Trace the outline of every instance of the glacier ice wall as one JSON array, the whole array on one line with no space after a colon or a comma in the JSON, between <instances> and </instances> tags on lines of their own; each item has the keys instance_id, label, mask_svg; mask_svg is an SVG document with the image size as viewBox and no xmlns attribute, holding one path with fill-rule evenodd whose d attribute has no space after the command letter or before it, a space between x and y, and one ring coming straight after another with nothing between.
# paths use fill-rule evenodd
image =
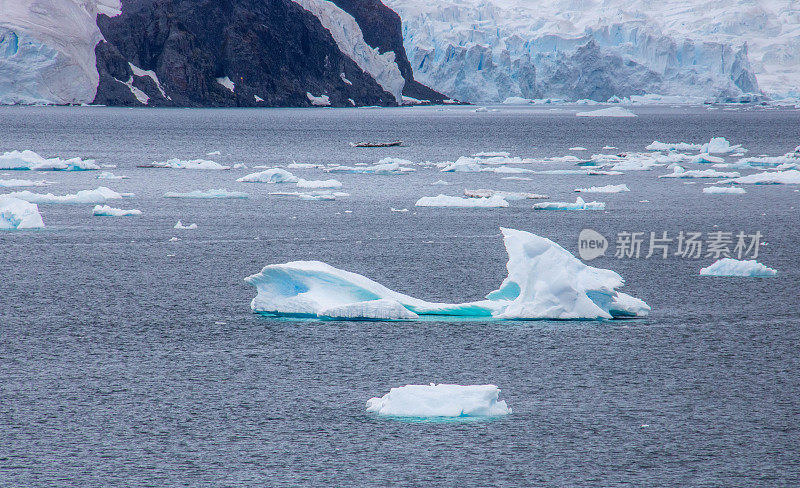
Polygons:
<instances>
[{"instance_id":1,"label":"glacier ice wall","mask_svg":"<svg viewBox=\"0 0 800 488\"><path fill-rule=\"evenodd\" d=\"M331 1L325 0L292 0L314 14L331 34L341 52L351 58L363 71L367 73L386 91L393 95L398 104L402 104L402 92L405 81L396 62L394 52L379 53L379 49L370 47L365 41L360 27L354 18Z\"/></svg>"},{"instance_id":2,"label":"glacier ice wall","mask_svg":"<svg viewBox=\"0 0 800 488\"><path fill-rule=\"evenodd\" d=\"M119 15L121 7L119 0L0 0L0 104L26 103L47 103L62 104L91 102L94 98L99 79L95 57L95 46L103 38L95 22L98 14Z\"/></svg>"},{"instance_id":3,"label":"glacier ice wall","mask_svg":"<svg viewBox=\"0 0 800 488\"><path fill-rule=\"evenodd\" d=\"M417 80L450 96L468 101L497 102L509 97L608 100L613 94L621 97L648 93L715 98L733 97L759 91L762 84L768 92L789 91L800 85L800 13L786 2L763 0L735 0L729 3L710 0L619 0L556 2L512 0L445 0L437 3L418 0L390 0L386 3L401 15L405 48Z\"/></svg>"}]
</instances>

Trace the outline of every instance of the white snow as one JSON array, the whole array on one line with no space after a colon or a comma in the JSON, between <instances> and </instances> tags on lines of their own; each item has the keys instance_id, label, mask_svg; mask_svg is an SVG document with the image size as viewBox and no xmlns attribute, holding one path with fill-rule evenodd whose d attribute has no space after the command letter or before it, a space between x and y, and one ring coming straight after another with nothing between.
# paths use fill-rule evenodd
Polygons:
<instances>
[{"instance_id":1,"label":"white snow","mask_svg":"<svg viewBox=\"0 0 800 488\"><path fill-rule=\"evenodd\" d=\"M200 190L196 190L188 192L168 192L164 194L164 197L169 198L186 198L209 199L224 199L228 198L237 199L245 199L249 197L248 193L233 191L228 191L224 189L211 189L206 191Z\"/></svg>"},{"instance_id":2,"label":"white snow","mask_svg":"<svg viewBox=\"0 0 800 488\"><path fill-rule=\"evenodd\" d=\"M254 95L254 98L255 102L263 102L264 100L264 99L257 95Z\"/></svg>"},{"instance_id":3,"label":"white snow","mask_svg":"<svg viewBox=\"0 0 800 488\"><path fill-rule=\"evenodd\" d=\"M128 210L116 208L111 207L107 205L96 205L93 209L93 216L112 216L116 217L127 216L137 216L142 214L141 210L135 209L130 209Z\"/></svg>"},{"instance_id":4,"label":"white snow","mask_svg":"<svg viewBox=\"0 0 800 488\"><path fill-rule=\"evenodd\" d=\"M510 414L512 411L503 400L499 400L500 389L494 385L474 385L436 384L432 383L428 385L408 385L396 388L391 388L390 392L379 398L373 398L367 401L366 406L368 412L386 416L424 418L447 417L492 417Z\"/></svg>"},{"instance_id":5,"label":"white snow","mask_svg":"<svg viewBox=\"0 0 800 488\"><path fill-rule=\"evenodd\" d=\"M68 171L99 170L101 167L96 164L95 160L90 159L84 160L78 157L65 160L57 157L51 158L45 158L33 151L29 150L4 152L0 157L0 169L5 170L25 170L48 171Z\"/></svg>"},{"instance_id":6,"label":"white snow","mask_svg":"<svg viewBox=\"0 0 800 488\"><path fill-rule=\"evenodd\" d=\"M391 51L381 54L377 48L370 47L365 41L360 27L353 17L331 1L325 0L292 0L316 16L324 27L330 32L340 51L354 61L363 71L367 73L387 92L393 96L397 104L402 104L402 92L405 81L395 61L395 53ZM347 80L342 76L343 81Z\"/></svg>"},{"instance_id":7,"label":"white snow","mask_svg":"<svg viewBox=\"0 0 800 488\"><path fill-rule=\"evenodd\" d=\"M777 271L762 264L754 260L740 260L729 258L723 258L718 260L711 265L700 270L700 275L705 276L730 276L753 277L769 277L777 275Z\"/></svg>"},{"instance_id":8,"label":"white snow","mask_svg":"<svg viewBox=\"0 0 800 488\"><path fill-rule=\"evenodd\" d=\"M160 162L154 162L150 165L154 166L152 167L177 169L200 170L226 170L230 169L230 166L225 166L210 160L197 159L193 160L182 160L178 158L173 158L166 161Z\"/></svg>"},{"instance_id":9,"label":"white snow","mask_svg":"<svg viewBox=\"0 0 800 488\"><path fill-rule=\"evenodd\" d=\"M236 180L237 182L260 183L298 183L299 178L287 170L280 168L271 168L263 171L249 174L239 178Z\"/></svg>"},{"instance_id":10,"label":"white snow","mask_svg":"<svg viewBox=\"0 0 800 488\"><path fill-rule=\"evenodd\" d=\"M498 196L493 196L485 198L464 198L440 194L434 197L422 197L416 201L415 206L422 207L462 207L487 208L508 207L509 203L502 197Z\"/></svg>"},{"instance_id":11,"label":"white snow","mask_svg":"<svg viewBox=\"0 0 800 488\"><path fill-rule=\"evenodd\" d=\"M148 77L155 83L157 88L162 96L166 99L171 99L166 93L157 76L154 71L150 70L144 70L136 66L129 62L129 66L135 76L140 77Z\"/></svg>"},{"instance_id":12,"label":"white snow","mask_svg":"<svg viewBox=\"0 0 800 488\"><path fill-rule=\"evenodd\" d=\"M324 95L316 96L309 92L305 94L313 106L330 106L331 104L330 99L328 95Z\"/></svg>"},{"instance_id":13,"label":"white snow","mask_svg":"<svg viewBox=\"0 0 800 488\"><path fill-rule=\"evenodd\" d=\"M742 194L746 193L745 188L735 187L710 186L703 188L702 192L708 194Z\"/></svg>"},{"instance_id":14,"label":"white snow","mask_svg":"<svg viewBox=\"0 0 800 488\"><path fill-rule=\"evenodd\" d=\"M0 198L5 197L12 197L33 203L44 204L102 204L109 200L119 199L123 198L123 195L106 187L101 187L91 190L81 190L73 194L59 195L55 195L51 193L43 194L30 192L28 190L1 195Z\"/></svg>"},{"instance_id":15,"label":"white snow","mask_svg":"<svg viewBox=\"0 0 800 488\"><path fill-rule=\"evenodd\" d=\"M578 197L575 203L565 202L543 202L534 204L533 208L536 210L605 210L605 203L596 201L590 202L585 202L582 198Z\"/></svg>"},{"instance_id":16,"label":"white snow","mask_svg":"<svg viewBox=\"0 0 800 488\"><path fill-rule=\"evenodd\" d=\"M524 231L501 228L509 258L507 264L508 275L499 289L487 295L485 300L460 304L432 303L393 291L361 275L338 269L318 261L297 261L266 266L260 273L248 277L244 280L258 290L250 305L254 312L268 314L325 318L330 316L328 310L365 310L369 318L398 316L396 303L417 315L442 315L507 319L606 319L647 315L650 309L643 301L617 291L625 281L613 271L587 266L562 247L547 239ZM381 300L387 300L367 308L362 302Z\"/></svg>"},{"instance_id":17,"label":"white snow","mask_svg":"<svg viewBox=\"0 0 800 488\"><path fill-rule=\"evenodd\" d=\"M235 92L235 85L233 81L227 76L223 77L220 77L216 78L217 83L233 93Z\"/></svg>"},{"instance_id":18,"label":"white snow","mask_svg":"<svg viewBox=\"0 0 800 488\"><path fill-rule=\"evenodd\" d=\"M348 85L352 85L353 84L350 80L346 78L346 76L344 72L342 72L341 74L340 72L340 77L343 82Z\"/></svg>"},{"instance_id":19,"label":"white snow","mask_svg":"<svg viewBox=\"0 0 800 488\"><path fill-rule=\"evenodd\" d=\"M37 205L14 197L0 195L0 230L13 230L36 229L45 227Z\"/></svg>"},{"instance_id":20,"label":"white snow","mask_svg":"<svg viewBox=\"0 0 800 488\"><path fill-rule=\"evenodd\" d=\"M123 81L116 78L114 78L116 81L128 87L129 91L133 94L138 101L144 105L148 105L150 97L145 93L138 88L133 85L133 75L127 81Z\"/></svg>"},{"instance_id":21,"label":"white snow","mask_svg":"<svg viewBox=\"0 0 800 488\"><path fill-rule=\"evenodd\" d=\"M621 107L610 107L608 108L600 109L591 111L577 112L576 115L578 117L638 117L635 113Z\"/></svg>"},{"instance_id":22,"label":"white snow","mask_svg":"<svg viewBox=\"0 0 800 488\"><path fill-rule=\"evenodd\" d=\"M37 187L48 186L50 182L43 180L14 179L0 179L0 187Z\"/></svg>"},{"instance_id":23,"label":"white snow","mask_svg":"<svg viewBox=\"0 0 800 488\"><path fill-rule=\"evenodd\" d=\"M800 184L800 170L788 170L784 171L768 172L757 173L733 179L729 181L738 184Z\"/></svg>"},{"instance_id":24,"label":"white snow","mask_svg":"<svg viewBox=\"0 0 800 488\"><path fill-rule=\"evenodd\" d=\"M198 227L196 223L192 223L188 225L184 225L179 219L173 228L175 229L188 230L194 230Z\"/></svg>"},{"instance_id":25,"label":"white snow","mask_svg":"<svg viewBox=\"0 0 800 488\"><path fill-rule=\"evenodd\" d=\"M620 184L618 185L594 186L586 188L579 188L574 190L575 192L596 193L613 193L626 192L630 191L626 184Z\"/></svg>"}]
</instances>

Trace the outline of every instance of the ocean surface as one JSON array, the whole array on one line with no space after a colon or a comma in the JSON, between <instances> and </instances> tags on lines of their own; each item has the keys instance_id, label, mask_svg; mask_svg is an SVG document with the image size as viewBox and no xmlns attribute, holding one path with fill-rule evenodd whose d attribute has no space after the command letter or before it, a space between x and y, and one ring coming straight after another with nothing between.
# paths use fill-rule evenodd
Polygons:
<instances>
[{"instance_id":1,"label":"ocean surface","mask_svg":"<svg viewBox=\"0 0 800 488\"><path fill-rule=\"evenodd\" d=\"M136 195L109 205L143 210L142 217L92 217L91 205L39 205L47 228L39 231L0 232L0 487L476 486L800 487L800 196L797 185L746 186L745 195L704 195L705 180L657 179L667 167L615 176L525 174L532 180L507 180L495 173L442 173L435 167L417 165L415 172L400 175L328 174L319 169L290 170L307 179L337 178L350 196L328 202L267 194L295 186L236 183L257 165L374 163L389 155L419 163L449 161L485 150L532 158L638 151L653 141L702 143L717 135L748 148L747 156L790 153L800 142L800 110L633 107L639 118L577 118L575 112L586 107L499 107L496 112L475 113L473 107L370 109L165 109L1 107L0 151L31 149L45 156L93 158L127 180L99 180L96 172L0 172L0 178L47 179L55 184L29 190L62 194L104 186ZM653 307L649 318L619 321L497 321L347 322L267 318L250 312L255 290L242 280L269 264L310 258L367 276L395 290L428 300L455 302L479 299L499 286L506 273L500 226L544 235L577 255L580 229L593 228L608 238L612 249L589 264L618 271L626 280L625 291ZM622 232L762 232L759 261L779 271L770 279L699 277L712 258L613 258L615 235ZM409 422L368 415L364 403L396 386L431 383L497 384L513 413L500 419L468 422ZM508 208L415 208L417 198L480 188L546 193L555 201L575 201L574 188L627 183L630 193L581 195L607 204L605 211L533 211L534 200L513 201ZM246 164L248 169L197 171L137 168L174 157ZM164 192L216 189L248 192L247 200L166 199ZM403 147L369 149L349 147L349 141L403 139ZM535 164L532 169L576 169L567 162ZM178 219L198 230L172 229Z\"/></svg>"}]
</instances>

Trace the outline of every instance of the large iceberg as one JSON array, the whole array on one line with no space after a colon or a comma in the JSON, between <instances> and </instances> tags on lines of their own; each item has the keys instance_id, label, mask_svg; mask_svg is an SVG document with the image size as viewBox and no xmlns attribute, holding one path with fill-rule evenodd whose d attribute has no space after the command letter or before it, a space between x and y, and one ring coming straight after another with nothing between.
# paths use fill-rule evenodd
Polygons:
<instances>
[{"instance_id":1,"label":"large iceberg","mask_svg":"<svg viewBox=\"0 0 800 488\"><path fill-rule=\"evenodd\" d=\"M123 198L123 195L106 187L101 187L91 190L79 190L75 194L55 195L51 193L44 194L31 192L27 190L23 191L0 195L0 198L5 197L12 197L33 203L44 204L102 204L109 200L119 199Z\"/></svg>"},{"instance_id":2,"label":"large iceberg","mask_svg":"<svg viewBox=\"0 0 800 488\"><path fill-rule=\"evenodd\" d=\"M368 412L386 416L423 418L440 417L490 417L507 415L513 412L504 401L499 399L500 389L494 385L473 385L439 384L432 383L428 385L408 385L391 389L390 392L379 398L373 398L367 401L366 406Z\"/></svg>"},{"instance_id":3,"label":"large iceberg","mask_svg":"<svg viewBox=\"0 0 800 488\"><path fill-rule=\"evenodd\" d=\"M777 275L777 271L762 264L754 260L740 260L729 258L723 258L718 260L711 265L700 270L700 275L705 276L730 276L753 277L769 277Z\"/></svg>"},{"instance_id":4,"label":"large iceberg","mask_svg":"<svg viewBox=\"0 0 800 488\"><path fill-rule=\"evenodd\" d=\"M19 230L44 228L44 224L37 205L17 198L5 196L0 196L0 230Z\"/></svg>"},{"instance_id":5,"label":"large iceberg","mask_svg":"<svg viewBox=\"0 0 800 488\"><path fill-rule=\"evenodd\" d=\"M419 316L479 317L501 319L605 319L644 316L651 310L645 302L617 290L624 284L622 277L613 271L587 266L562 247L548 239L523 231L501 228L509 258L507 264L508 275L499 288L480 301L456 304L429 302L396 292L364 276L339 269L318 261L297 261L266 266L260 273L248 277L244 280L258 290L250 305L254 312L271 315L320 318L375 319L411 320Z\"/></svg>"},{"instance_id":6,"label":"large iceberg","mask_svg":"<svg viewBox=\"0 0 800 488\"><path fill-rule=\"evenodd\" d=\"M28 150L19 151L15 150L0 155L0 169L5 170L25 170L48 171L68 171L99 170L100 166L95 161L90 159L84 160L78 157L65 160L57 157L51 158L44 158L34 151Z\"/></svg>"}]
</instances>

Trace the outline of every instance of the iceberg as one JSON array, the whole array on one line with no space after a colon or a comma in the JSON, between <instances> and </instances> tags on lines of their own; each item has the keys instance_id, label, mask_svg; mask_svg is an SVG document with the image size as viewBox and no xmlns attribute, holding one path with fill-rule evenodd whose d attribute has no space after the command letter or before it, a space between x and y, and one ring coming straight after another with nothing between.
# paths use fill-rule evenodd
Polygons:
<instances>
[{"instance_id":1,"label":"iceberg","mask_svg":"<svg viewBox=\"0 0 800 488\"><path fill-rule=\"evenodd\" d=\"M522 192L516 192L482 189L473 190L465 189L464 192L465 196L472 198L490 198L496 196L504 199L510 201L528 199L546 199L550 196L541 194Z\"/></svg>"},{"instance_id":2,"label":"iceberg","mask_svg":"<svg viewBox=\"0 0 800 488\"><path fill-rule=\"evenodd\" d=\"M0 179L0 187L38 187L47 186L51 183L45 180L39 180L17 179Z\"/></svg>"},{"instance_id":3,"label":"iceberg","mask_svg":"<svg viewBox=\"0 0 800 488\"><path fill-rule=\"evenodd\" d=\"M194 230L198 227L196 223L192 223L188 225L184 225L179 219L173 228L175 229L188 230Z\"/></svg>"},{"instance_id":4,"label":"iceberg","mask_svg":"<svg viewBox=\"0 0 800 488\"><path fill-rule=\"evenodd\" d=\"M740 173L736 172L721 172L713 169L699 170L686 170L682 167L677 165L673 167L673 173L663 175L659 175L659 178L736 178L740 176Z\"/></svg>"},{"instance_id":5,"label":"iceberg","mask_svg":"<svg viewBox=\"0 0 800 488\"><path fill-rule=\"evenodd\" d=\"M589 111L579 112L575 113L577 117L638 117L635 113L621 107L611 107L607 108Z\"/></svg>"},{"instance_id":6,"label":"iceberg","mask_svg":"<svg viewBox=\"0 0 800 488\"><path fill-rule=\"evenodd\" d=\"M594 186L586 188L579 188L574 190L575 192L596 193L613 193L626 192L630 191L626 184L620 184L618 185Z\"/></svg>"},{"instance_id":7,"label":"iceberg","mask_svg":"<svg viewBox=\"0 0 800 488\"><path fill-rule=\"evenodd\" d=\"M682 142L674 143L663 143L658 141L654 141L646 147L647 150L652 151L700 151L703 146L700 144L695 144Z\"/></svg>"},{"instance_id":8,"label":"iceberg","mask_svg":"<svg viewBox=\"0 0 800 488\"><path fill-rule=\"evenodd\" d=\"M95 178L99 179L118 180L124 179L128 179L130 177L126 176L116 175L114 173L107 171L103 171Z\"/></svg>"},{"instance_id":9,"label":"iceberg","mask_svg":"<svg viewBox=\"0 0 800 488\"><path fill-rule=\"evenodd\" d=\"M51 193L43 194L30 192L28 190L1 195L0 198L5 197L12 197L33 203L42 204L102 204L109 200L119 199L123 198L123 195L106 187L99 187L92 190L80 190L74 194L60 195L55 195Z\"/></svg>"},{"instance_id":10,"label":"iceberg","mask_svg":"<svg viewBox=\"0 0 800 488\"><path fill-rule=\"evenodd\" d=\"M761 185L772 184L800 184L800 170L787 170L785 171L767 172L757 173L741 177L735 178L729 181L730 182L738 184L757 184Z\"/></svg>"},{"instance_id":11,"label":"iceberg","mask_svg":"<svg viewBox=\"0 0 800 488\"><path fill-rule=\"evenodd\" d=\"M0 230L14 230L39 229L45 227L37 205L17 198L5 196L0 196Z\"/></svg>"},{"instance_id":12,"label":"iceberg","mask_svg":"<svg viewBox=\"0 0 800 488\"><path fill-rule=\"evenodd\" d=\"M452 316L466 318L525 319L605 319L646 316L650 309L645 302L616 290L624 284L623 278L613 271L591 267L583 263L562 247L548 239L523 231L501 228L508 257L507 265L508 275L498 290L487 295L485 300L460 304L432 303L393 291L364 276L335 268L319 261L296 261L265 266L260 273L248 277L244 280L256 288L257 294L250 304L255 313L270 315L321 318L361 318L368 319L389 317L406 320L412 317L399 310L397 304L419 316Z\"/></svg>"},{"instance_id":13,"label":"iceberg","mask_svg":"<svg viewBox=\"0 0 800 488\"><path fill-rule=\"evenodd\" d=\"M508 207L509 203L503 197L494 195L489 197L481 198L464 198L439 194L438 196L432 197L422 197L416 201L415 206L422 207L436 207L487 208Z\"/></svg>"},{"instance_id":14,"label":"iceberg","mask_svg":"<svg viewBox=\"0 0 800 488\"><path fill-rule=\"evenodd\" d=\"M264 183L297 183L300 179L289 171L279 168L271 168L263 171L249 174L239 178L236 180L237 182Z\"/></svg>"},{"instance_id":15,"label":"iceberg","mask_svg":"<svg viewBox=\"0 0 800 488\"><path fill-rule=\"evenodd\" d=\"M84 160L78 157L65 160L57 157L51 158L44 158L34 151L28 150L19 151L16 150L0 154L0 170L24 170L47 171L68 171L99 170L100 168L95 161L90 159Z\"/></svg>"},{"instance_id":16,"label":"iceberg","mask_svg":"<svg viewBox=\"0 0 800 488\"><path fill-rule=\"evenodd\" d=\"M725 154L737 152L737 153L746 152L746 149L743 149L741 145L732 145L723 137L714 137L709 142L702 145L700 151L701 153L716 154Z\"/></svg>"},{"instance_id":17,"label":"iceberg","mask_svg":"<svg viewBox=\"0 0 800 488\"><path fill-rule=\"evenodd\" d=\"M149 165L143 166L146 167L179 169L198 170L229 170L231 166L225 166L210 160L197 159L193 160L182 160L177 158L173 158L163 162L154 162Z\"/></svg>"},{"instance_id":18,"label":"iceberg","mask_svg":"<svg viewBox=\"0 0 800 488\"><path fill-rule=\"evenodd\" d=\"M700 270L700 276L726 276L749 277L771 277L776 275L777 271L762 264L754 260L740 260L729 258L723 258L718 260L711 265Z\"/></svg>"},{"instance_id":19,"label":"iceberg","mask_svg":"<svg viewBox=\"0 0 800 488\"><path fill-rule=\"evenodd\" d=\"M374 165L368 166L347 166L339 165L327 168L323 171L331 173L366 173L380 175L394 175L416 171L402 165L413 164L409 161L397 158L384 158Z\"/></svg>"},{"instance_id":20,"label":"iceberg","mask_svg":"<svg viewBox=\"0 0 800 488\"><path fill-rule=\"evenodd\" d=\"M582 198L578 197L575 203L565 202L546 202L534 204L533 208L536 210L605 210L605 203L596 201L590 202L585 202Z\"/></svg>"},{"instance_id":21,"label":"iceberg","mask_svg":"<svg viewBox=\"0 0 800 488\"><path fill-rule=\"evenodd\" d=\"M702 192L708 194L743 194L747 192L743 189L745 188L735 187L709 186L710 187L703 188Z\"/></svg>"},{"instance_id":22,"label":"iceberg","mask_svg":"<svg viewBox=\"0 0 800 488\"><path fill-rule=\"evenodd\" d=\"M135 209L130 209L128 210L116 208L111 207L107 205L96 205L93 209L93 216L112 216L116 217L127 216L137 216L142 214L141 210Z\"/></svg>"},{"instance_id":23,"label":"iceberg","mask_svg":"<svg viewBox=\"0 0 800 488\"><path fill-rule=\"evenodd\" d=\"M318 180L307 180L300 178L297 182L297 187L300 188L314 189L325 188L342 188L342 183L336 179Z\"/></svg>"},{"instance_id":24,"label":"iceberg","mask_svg":"<svg viewBox=\"0 0 800 488\"><path fill-rule=\"evenodd\" d=\"M198 190L187 192L168 192L164 194L164 198L185 198L208 199L246 199L250 197L247 193L234 191L228 191L225 189L211 189L206 191Z\"/></svg>"},{"instance_id":25,"label":"iceberg","mask_svg":"<svg viewBox=\"0 0 800 488\"><path fill-rule=\"evenodd\" d=\"M432 383L428 385L408 385L392 389L382 397L369 399L366 404L367 411L378 415L398 417L430 418L443 417L493 417L507 415L513 412L503 400L499 400L500 389L494 385L475 385L437 384Z\"/></svg>"}]
</instances>

